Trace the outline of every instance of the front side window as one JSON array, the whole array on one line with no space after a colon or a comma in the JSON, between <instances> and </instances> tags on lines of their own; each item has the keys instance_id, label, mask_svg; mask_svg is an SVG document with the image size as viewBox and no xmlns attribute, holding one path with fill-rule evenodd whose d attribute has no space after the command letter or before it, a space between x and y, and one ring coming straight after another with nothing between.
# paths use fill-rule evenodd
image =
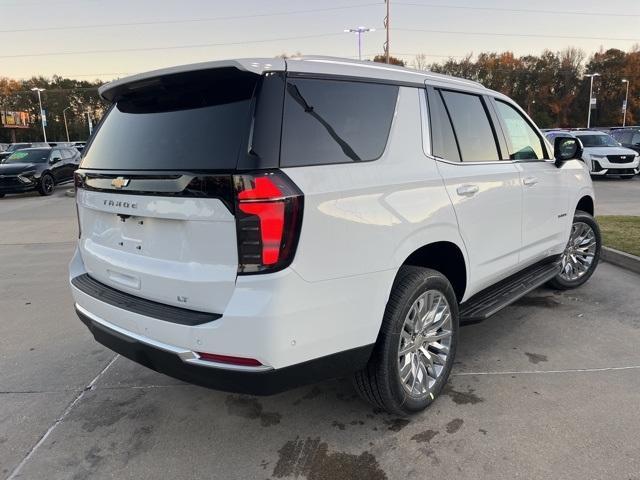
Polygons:
<instances>
[{"instance_id":1,"label":"front side window","mask_svg":"<svg viewBox=\"0 0 640 480\"><path fill-rule=\"evenodd\" d=\"M519 112L514 108L506 103L501 101L496 101L497 109L500 116L506 128L506 133L510 142L509 151L509 157L513 160L529 160L544 159L545 155L541 139L535 131Z\"/></svg>"},{"instance_id":2,"label":"front side window","mask_svg":"<svg viewBox=\"0 0 640 480\"><path fill-rule=\"evenodd\" d=\"M334 80L288 78L286 86L281 155L281 166L286 167L357 162L375 160L381 156L385 149L395 110L399 86L391 85Z\"/></svg>"},{"instance_id":3,"label":"front side window","mask_svg":"<svg viewBox=\"0 0 640 480\"><path fill-rule=\"evenodd\" d=\"M500 160L495 138L483 100L478 95L448 91L442 91L442 95L453 125L463 163L464 162L496 161Z\"/></svg>"}]
</instances>

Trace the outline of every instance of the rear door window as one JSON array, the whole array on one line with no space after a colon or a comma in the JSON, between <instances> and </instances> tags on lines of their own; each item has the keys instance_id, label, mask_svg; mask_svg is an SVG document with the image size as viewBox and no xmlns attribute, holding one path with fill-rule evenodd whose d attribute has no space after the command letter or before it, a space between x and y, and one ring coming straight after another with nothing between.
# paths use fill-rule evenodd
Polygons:
<instances>
[{"instance_id":1,"label":"rear door window","mask_svg":"<svg viewBox=\"0 0 640 480\"><path fill-rule=\"evenodd\" d=\"M399 86L394 85L332 80L288 78L286 86L283 130L281 152L281 166L286 167L356 162L374 160L380 157L385 149L395 110Z\"/></svg>"},{"instance_id":2,"label":"rear door window","mask_svg":"<svg viewBox=\"0 0 640 480\"><path fill-rule=\"evenodd\" d=\"M451 119L463 162L475 162L498 161L500 158L493 130L482 98L478 95L449 91L441 91L448 112Z\"/></svg>"},{"instance_id":3,"label":"rear door window","mask_svg":"<svg viewBox=\"0 0 640 480\"><path fill-rule=\"evenodd\" d=\"M432 152L434 156L451 161L459 161L461 160L455 136L449 115L442 100L440 92L435 90L429 89L428 95L432 143Z\"/></svg>"},{"instance_id":4,"label":"rear door window","mask_svg":"<svg viewBox=\"0 0 640 480\"><path fill-rule=\"evenodd\" d=\"M221 69L217 70L191 72L157 80L126 95L115 103L101 124L82 162L82 168L91 169L141 170L220 170L235 169L241 147L247 140L249 134L252 98L259 76L234 69Z\"/></svg>"}]
</instances>

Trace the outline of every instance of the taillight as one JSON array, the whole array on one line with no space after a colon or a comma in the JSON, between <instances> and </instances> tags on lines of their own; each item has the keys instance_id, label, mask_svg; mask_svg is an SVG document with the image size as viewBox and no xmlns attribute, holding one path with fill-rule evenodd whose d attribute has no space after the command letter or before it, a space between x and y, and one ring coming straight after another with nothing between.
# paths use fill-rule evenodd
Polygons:
<instances>
[{"instance_id":1,"label":"taillight","mask_svg":"<svg viewBox=\"0 0 640 480\"><path fill-rule=\"evenodd\" d=\"M239 274L274 272L287 267L293 259L297 245L301 225L303 209L303 194L285 174L279 171L271 171L258 173L234 175L239 265L238 270Z\"/></svg>"}]
</instances>

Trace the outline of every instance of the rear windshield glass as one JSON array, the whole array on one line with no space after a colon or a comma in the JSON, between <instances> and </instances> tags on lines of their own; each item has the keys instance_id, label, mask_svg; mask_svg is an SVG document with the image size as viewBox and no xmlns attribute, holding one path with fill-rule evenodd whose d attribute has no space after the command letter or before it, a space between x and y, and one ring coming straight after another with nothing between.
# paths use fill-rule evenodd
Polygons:
<instances>
[{"instance_id":1,"label":"rear windshield glass","mask_svg":"<svg viewBox=\"0 0 640 480\"><path fill-rule=\"evenodd\" d=\"M82 162L82 168L95 169L149 170L180 170L235 169L241 145L246 142L250 125L251 99L259 76L234 69L221 69L176 75L160 79L151 84L125 91L122 98L113 106L100 126Z\"/></svg>"}]
</instances>

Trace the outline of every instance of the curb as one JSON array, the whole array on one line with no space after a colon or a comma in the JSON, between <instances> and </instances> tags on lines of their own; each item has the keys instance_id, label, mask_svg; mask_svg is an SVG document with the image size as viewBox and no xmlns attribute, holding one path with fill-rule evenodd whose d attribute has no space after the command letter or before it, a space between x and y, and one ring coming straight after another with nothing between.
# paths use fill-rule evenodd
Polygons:
<instances>
[{"instance_id":1,"label":"curb","mask_svg":"<svg viewBox=\"0 0 640 480\"><path fill-rule=\"evenodd\" d=\"M601 259L604 261L626 269L634 272L640 275L640 257L633 255L608 247L603 246L601 252Z\"/></svg>"}]
</instances>

